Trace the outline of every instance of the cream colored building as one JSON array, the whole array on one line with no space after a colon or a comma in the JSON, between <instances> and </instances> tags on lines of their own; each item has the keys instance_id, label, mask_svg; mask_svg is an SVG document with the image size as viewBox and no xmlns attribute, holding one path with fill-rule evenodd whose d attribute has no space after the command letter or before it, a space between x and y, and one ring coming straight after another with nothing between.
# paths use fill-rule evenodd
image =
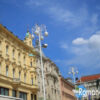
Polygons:
<instances>
[{"instance_id":1,"label":"cream colored building","mask_svg":"<svg viewBox=\"0 0 100 100\"><path fill-rule=\"evenodd\" d=\"M34 46L33 48L31 35L28 31L26 34L25 40L23 41L20 40L4 27L0 24L0 95L12 96L14 97L23 98L25 100L37 100L37 94L38 88L37 83L37 79L36 64L37 60L35 54L36 56L36 52L34 50Z\"/></svg>"},{"instance_id":2,"label":"cream colored building","mask_svg":"<svg viewBox=\"0 0 100 100\"><path fill-rule=\"evenodd\" d=\"M45 84L46 98L46 100L61 100L60 92L60 88L59 75L59 70L56 65L57 64L54 64L51 60L44 56L43 55L43 60L44 70ZM38 100L43 100L43 94L42 79L42 73L41 72L40 61L38 57L38 61L37 65L38 63L37 68L38 66L37 70L38 84L38 85L40 89L40 91L38 93Z\"/></svg>"}]
</instances>

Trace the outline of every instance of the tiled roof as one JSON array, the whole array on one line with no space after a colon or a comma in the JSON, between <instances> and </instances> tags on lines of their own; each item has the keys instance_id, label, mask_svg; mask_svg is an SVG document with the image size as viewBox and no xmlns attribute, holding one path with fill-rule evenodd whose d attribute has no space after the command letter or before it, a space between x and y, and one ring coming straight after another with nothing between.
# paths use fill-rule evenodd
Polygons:
<instances>
[{"instance_id":1,"label":"tiled roof","mask_svg":"<svg viewBox=\"0 0 100 100\"><path fill-rule=\"evenodd\" d=\"M100 74L96 74L94 75L84 76L80 78L77 82L85 82L89 81L96 80L100 78Z\"/></svg>"}]
</instances>

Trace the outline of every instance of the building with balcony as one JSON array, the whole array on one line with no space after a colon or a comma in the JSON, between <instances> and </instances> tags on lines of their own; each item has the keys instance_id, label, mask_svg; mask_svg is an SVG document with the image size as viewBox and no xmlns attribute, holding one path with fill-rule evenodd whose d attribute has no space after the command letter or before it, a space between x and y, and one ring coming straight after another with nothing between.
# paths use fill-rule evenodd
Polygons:
<instances>
[{"instance_id":1,"label":"building with balcony","mask_svg":"<svg viewBox=\"0 0 100 100\"><path fill-rule=\"evenodd\" d=\"M57 64L55 64L48 58L44 56L43 57L43 62L44 70L45 84L46 98L46 100L61 100L60 92L60 88L59 75L59 70L57 66L55 65ZM42 75L40 63L40 59L38 57L37 70L38 84L38 85L40 89L38 93L38 100L43 100L43 88L42 83L43 85L42 80Z\"/></svg>"},{"instance_id":2,"label":"building with balcony","mask_svg":"<svg viewBox=\"0 0 100 100\"><path fill-rule=\"evenodd\" d=\"M27 31L25 39L26 40L22 41L15 36L14 35L14 34L9 31L3 26L0 23L0 95L10 96L12 97L23 98L23 100L37 100L37 93L38 89L37 78L36 65L37 61L36 57L37 53L34 50L34 46L33 48L31 34L28 32Z\"/></svg>"}]
</instances>

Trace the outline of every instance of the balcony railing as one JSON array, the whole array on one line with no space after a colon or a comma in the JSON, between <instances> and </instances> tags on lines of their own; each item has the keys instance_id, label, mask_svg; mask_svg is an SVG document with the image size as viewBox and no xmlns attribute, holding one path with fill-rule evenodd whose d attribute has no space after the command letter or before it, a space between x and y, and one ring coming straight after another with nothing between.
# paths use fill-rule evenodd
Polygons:
<instances>
[{"instance_id":1,"label":"balcony railing","mask_svg":"<svg viewBox=\"0 0 100 100\"><path fill-rule=\"evenodd\" d=\"M20 79L18 78L13 78L13 83L16 84L20 84Z\"/></svg>"},{"instance_id":2,"label":"balcony railing","mask_svg":"<svg viewBox=\"0 0 100 100\"><path fill-rule=\"evenodd\" d=\"M17 87L18 86L26 87L32 90L33 91L37 91L38 89L38 85L36 84L32 84L34 85L27 83L23 82L18 78L13 78L7 77L4 75L0 74L0 81L3 80L4 80L9 83L9 82L13 85ZM1 99L0 98L0 100L1 100Z\"/></svg>"},{"instance_id":3,"label":"balcony railing","mask_svg":"<svg viewBox=\"0 0 100 100\"><path fill-rule=\"evenodd\" d=\"M18 66L21 66L21 61L18 61Z\"/></svg>"},{"instance_id":4,"label":"balcony railing","mask_svg":"<svg viewBox=\"0 0 100 100\"><path fill-rule=\"evenodd\" d=\"M8 96L0 95L0 100L22 100L24 99L12 97Z\"/></svg>"}]
</instances>

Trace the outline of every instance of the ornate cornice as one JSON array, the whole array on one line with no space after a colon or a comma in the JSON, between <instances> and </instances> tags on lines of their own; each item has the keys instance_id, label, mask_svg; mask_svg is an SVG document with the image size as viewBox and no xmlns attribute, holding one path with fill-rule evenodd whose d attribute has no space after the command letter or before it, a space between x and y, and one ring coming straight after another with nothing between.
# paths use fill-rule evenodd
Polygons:
<instances>
[{"instance_id":1,"label":"ornate cornice","mask_svg":"<svg viewBox=\"0 0 100 100\"><path fill-rule=\"evenodd\" d=\"M12 39L17 42L17 44L21 45L21 47L25 50L31 51L33 54L37 55L37 52L33 49L35 48L27 46L24 42L15 36L14 35L13 33L9 31L6 27L3 27L0 23L0 31L3 35L8 37ZM8 41L6 40L6 42L10 42Z\"/></svg>"}]
</instances>

